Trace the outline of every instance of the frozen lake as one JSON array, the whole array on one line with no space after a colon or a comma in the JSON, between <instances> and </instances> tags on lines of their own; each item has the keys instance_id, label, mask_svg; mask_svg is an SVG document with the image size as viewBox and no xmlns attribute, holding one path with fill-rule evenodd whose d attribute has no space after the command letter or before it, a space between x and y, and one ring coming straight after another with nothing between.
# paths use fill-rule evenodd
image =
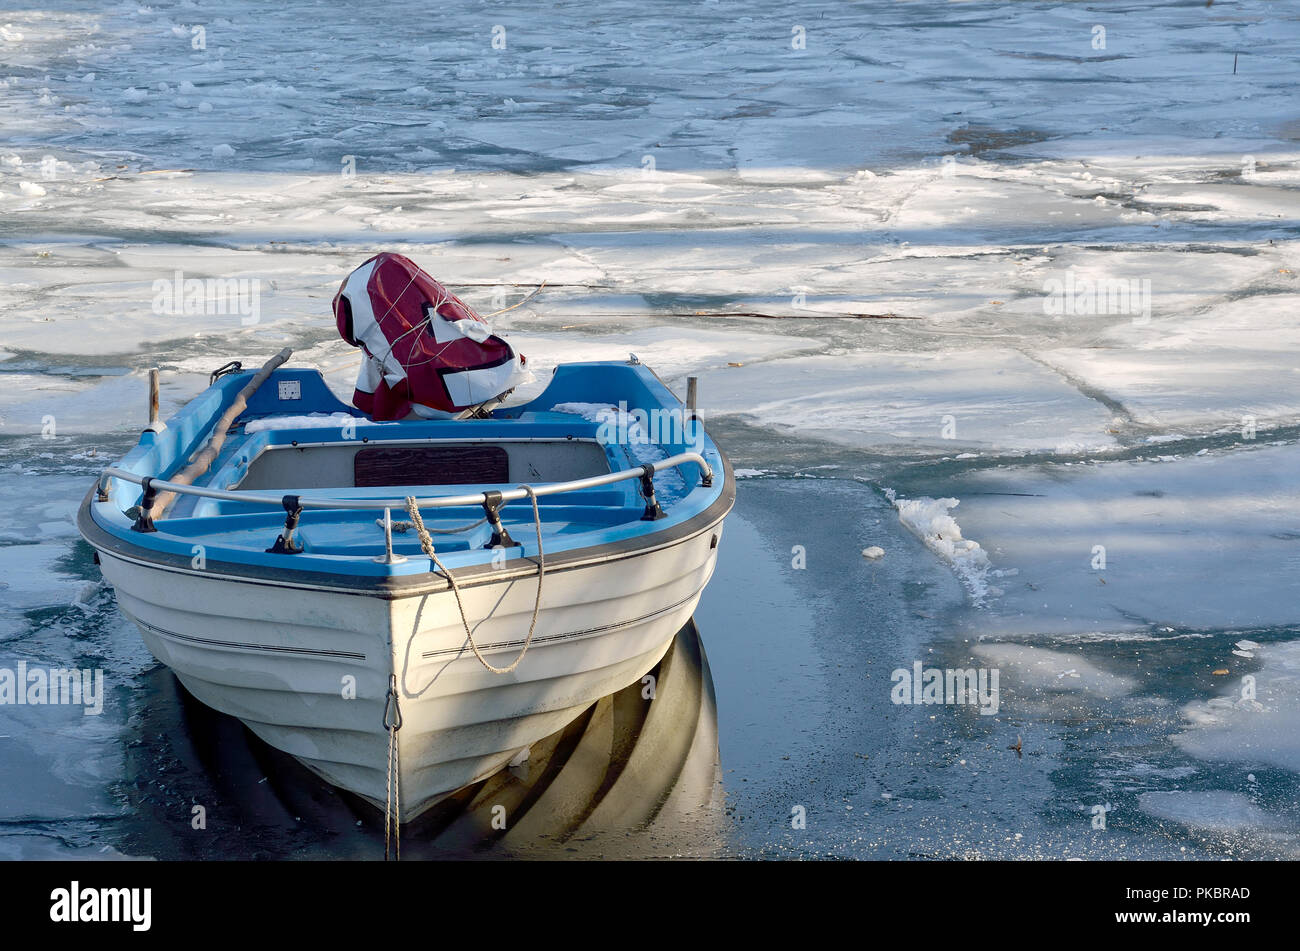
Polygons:
<instances>
[{"instance_id":1,"label":"frozen lake","mask_svg":"<svg viewBox=\"0 0 1300 951\"><path fill-rule=\"evenodd\" d=\"M1300 254L1300 11L1268 2L1132 2L1110 10L1056 3L738 4L559 4L543 18L470 3L451 13L405 4L409 38L391 45L356 29L352 6L290 3L66 4L0 15L0 662L104 669L104 713L0 704L0 857L367 854L374 836L339 839L241 805L268 795L247 764L218 778L170 732L187 729L182 700L104 588L71 516L96 473L133 443L145 421L146 371L161 368L164 416L205 387L209 371L233 358L254 366L287 344L348 397L358 361L335 331L328 304L344 275L379 249L406 253L484 313L523 304L492 318L543 381L557 362L639 356L678 391L699 376L703 416L743 477L713 580L696 615L715 681L727 823L715 855L796 857L1300 858ZM921 667L998 673L998 706L897 703L895 672ZM237 279L254 292L235 311L178 307L155 281ZM186 803L210 795L229 805L222 844L192 840Z\"/></svg>"}]
</instances>

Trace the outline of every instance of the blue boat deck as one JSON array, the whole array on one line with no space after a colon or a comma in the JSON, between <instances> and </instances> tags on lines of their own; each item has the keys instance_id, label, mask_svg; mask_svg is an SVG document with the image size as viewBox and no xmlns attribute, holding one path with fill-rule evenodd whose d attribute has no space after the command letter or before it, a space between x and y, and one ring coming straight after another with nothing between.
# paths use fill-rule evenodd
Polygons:
<instances>
[{"instance_id":1,"label":"blue boat deck","mask_svg":"<svg viewBox=\"0 0 1300 951\"><path fill-rule=\"evenodd\" d=\"M311 511L301 519L296 538L307 554L358 558L374 556L384 551L383 521L372 510L359 518L355 510ZM166 534L193 544L257 552L269 548L283 528L283 513L265 512L238 516L167 519ZM599 531L640 519L642 507L539 504L544 540ZM493 531L485 522L467 530L452 531L483 519L482 509L477 506L442 508L435 517L422 512L423 523L433 536L437 552L466 551L485 548ZM535 551L535 526L529 504L502 507L502 522L527 553ZM404 510L394 511L393 552L409 556L422 555L417 534L400 524L409 521ZM431 494L438 487L422 487L421 492Z\"/></svg>"}]
</instances>

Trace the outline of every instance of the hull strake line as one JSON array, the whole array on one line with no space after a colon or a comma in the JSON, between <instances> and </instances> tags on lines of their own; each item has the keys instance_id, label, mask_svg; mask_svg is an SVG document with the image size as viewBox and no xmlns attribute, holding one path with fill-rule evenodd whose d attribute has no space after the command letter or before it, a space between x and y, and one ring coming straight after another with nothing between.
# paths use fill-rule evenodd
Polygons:
<instances>
[{"instance_id":1,"label":"hull strake line","mask_svg":"<svg viewBox=\"0 0 1300 951\"><path fill-rule=\"evenodd\" d=\"M551 642L567 639L575 639L587 636L610 632L650 621L679 609L702 594L702 589L669 606L639 617L615 622L592 628L558 634L534 636L532 644ZM525 640L521 639L496 642L489 645L480 645L480 649L487 652L516 648L523 644ZM425 659L465 652L468 648L463 646L423 652L420 658Z\"/></svg>"},{"instance_id":2,"label":"hull strake line","mask_svg":"<svg viewBox=\"0 0 1300 951\"><path fill-rule=\"evenodd\" d=\"M180 641L208 646L232 648L263 652L284 653L299 655L307 655L365 661L367 656L362 653L343 651L270 645L206 638L174 632L133 616L136 623L159 635Z\"/></svg>"},{"instance_id":3,"label":"hull strake line","mask_svg":"<svg viewBox=\"0 0 1300 951\"><path fill-rule=\"evenodd\" d=\"M366 654L353 652L259 644L208 638L182 634L159 627L152 623L133 617L136 622L154 633L164 637L184 642L214 647L221 647L254 651L316 656L366 661ZM672 605L643 616L610 623L598 627L537 637L533 638L534 643L554 642L569 639L574 639L614 631L652 620L676 610L699 596L702 592L698 591ZM482 647L483 651L497 651L518 647L524 642L520 639L493 643ZM467 649L463 646L421 653L422 660L450 654L461 654Z\"/></svg>"}]
</instances>

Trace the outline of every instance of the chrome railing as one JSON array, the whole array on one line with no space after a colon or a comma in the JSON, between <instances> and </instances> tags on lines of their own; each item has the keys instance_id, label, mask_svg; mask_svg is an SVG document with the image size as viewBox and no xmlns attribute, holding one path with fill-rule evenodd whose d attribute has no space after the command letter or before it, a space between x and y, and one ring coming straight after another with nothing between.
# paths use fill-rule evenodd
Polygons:
<instances>
[{"instance_id":1,"label":"chrome railing","mask_svg":"<svg viewBox=\"0 0 1300 951\"><path fill-rule=\"evenodd\" d=\"M111 466L102 472L98 484L98 501L108 501L106 480L114 478L142 486L143 494L133 530L148 533L157 531L151 512L158 494L164 492L221 500L283 507L287 515L283 532L269 552L294 554L304 550L295 540L299 517L305 509L343 509L384 510L383 522L385 553L374 560L393 565L406 559L394 553L392 539L392 509L407 509L407 499L351 499L323 498L291 494L273 496L170 482ZM507 539L501 544L514 544L500 521L499 509L505 502L527 498L530 494L540 497L598 487L636 478L641 480L640 492L645 503L644 520L656 520L665 516L656 498L653 478L654 472L691 463L700 466L702 486L712 485L714 471L699 453L687 452L625 470L570 481L460 495L417 498L416 505L421 508L439 508L480 504L493 528L493 538Z\"/></svg>"},{"instance_id":2,"label":"chrome railing","mask_svg":"<svg viewBox=\"0 0 1300 951\"><path fill-rule=\"evenodd\" d=\"M637 478L652 477L655 472L692 463L701 467L701 485L711 485L714 474L713 469L699 453L687 452L628 469L566 482L546 483L532 487L534 494L540 497L598 487ZM158 492L170 492L219 500L281 506L286 496L268 496L245 491L216 489L193 485L173 483L115 467L107 467L99 478L100 495L104 496L106 479L115 478L143 486ZM376 510L406 507L406 499L349 499L321 498L298 494L297 498L302 509L353 509ZM433 508L485 504L490 496L499 501L512 501L527 498L528 492L523 487L498 492L416 498L420 508Z\"/></svg>"}]
</instances>

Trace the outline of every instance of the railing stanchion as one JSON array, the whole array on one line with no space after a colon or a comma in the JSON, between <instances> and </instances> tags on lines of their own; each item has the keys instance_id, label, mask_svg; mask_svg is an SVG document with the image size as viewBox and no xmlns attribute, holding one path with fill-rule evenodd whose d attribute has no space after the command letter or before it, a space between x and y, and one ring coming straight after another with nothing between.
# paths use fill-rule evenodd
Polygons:
<instances>
[{"instance_id":1,"label":"railing stanchion","mask_svg":"<svg viewBox=\"0 0 1300 951\"><path fill-rule=\"evenodd\" d=\"M373 559L378 563L391 565L407 561L405 556L394 554L392 544L392 530L391 507L385 507L383 524L384 528L385 554Z\"/></svg>"}]
</instances>

